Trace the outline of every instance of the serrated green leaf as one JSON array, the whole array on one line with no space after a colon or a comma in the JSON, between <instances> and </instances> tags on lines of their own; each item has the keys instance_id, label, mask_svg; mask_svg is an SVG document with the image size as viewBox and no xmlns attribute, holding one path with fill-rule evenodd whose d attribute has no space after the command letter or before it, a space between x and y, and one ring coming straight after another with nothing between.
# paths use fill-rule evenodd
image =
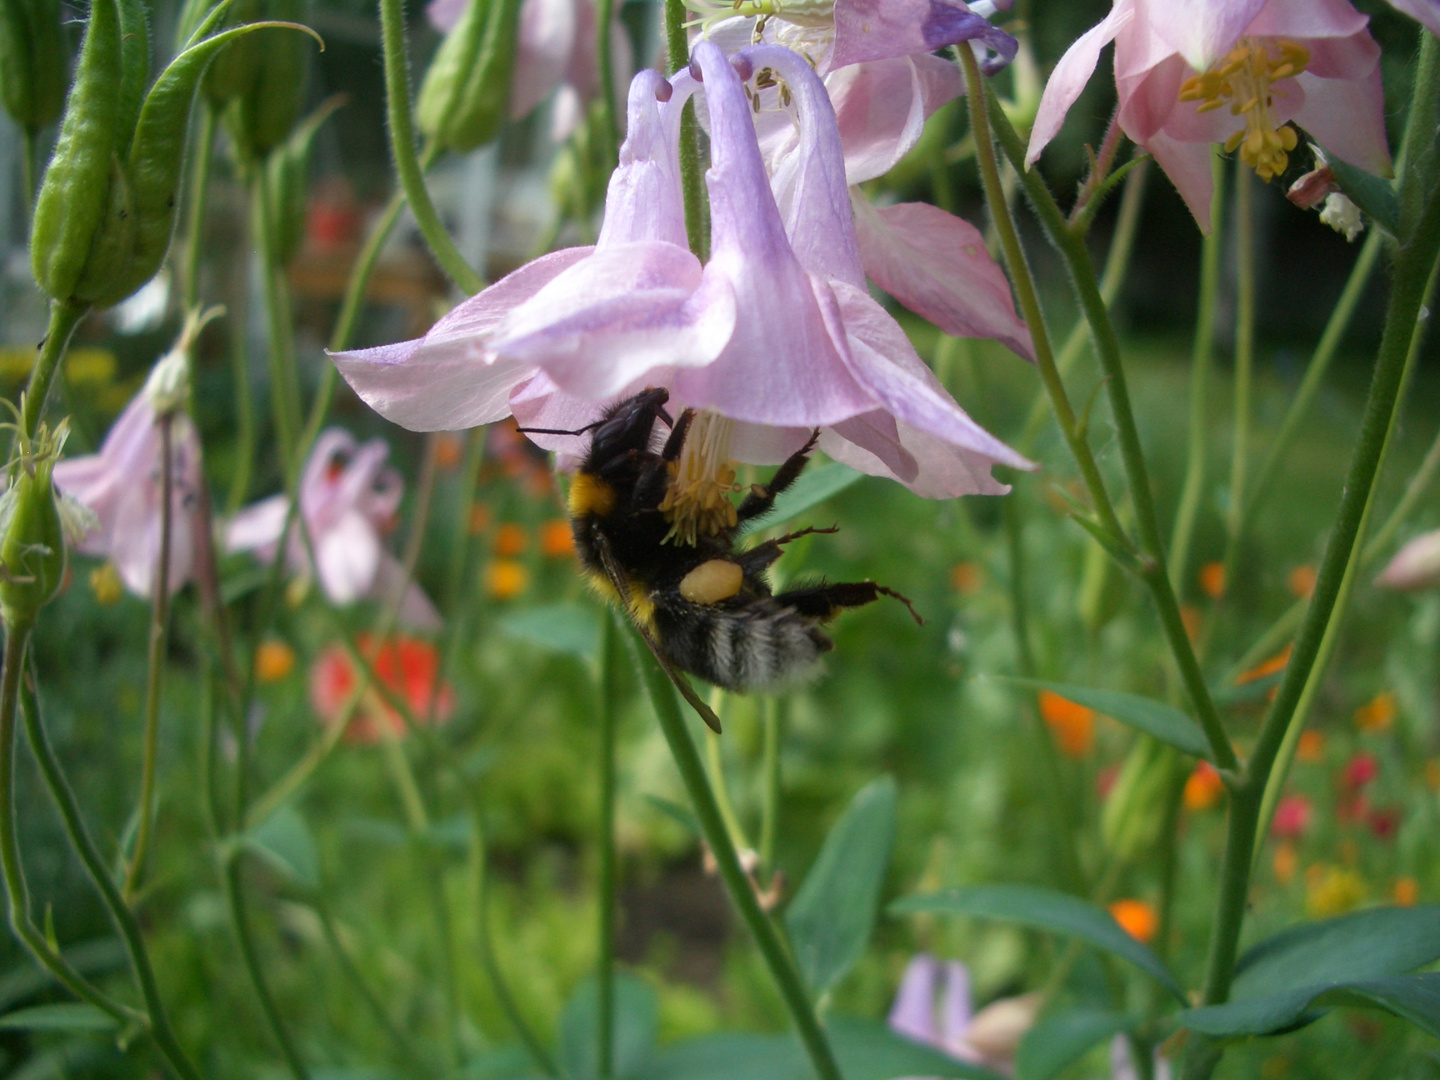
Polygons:
<instances>
[{"instance_id":1,"label":"serrated green leaf","mask_svg":"<svg viewBox=\"0 0 1440 1080\"><path fill-rule=\"evenodd\" d=\"M1016 1073L1019 1080L1049 1080L1081 1057L1095 1045L1133 1027L1135 1021L1123 1014L1098 1009L1075 1009L1045 1017L1025 1034L1021 1040L1015 1057Z\"/></svg>"},{"instance_id":2,"label":"serrated green leaf","mask_svg":"<svg viewBox=\"0 0 1440 1080\"><path fill-rule=\"evenodd\" d=\"M0 1029L55 1032L110 1032L118 1029L120 1025L114 1018L93 1005L86 1003L57 1003L30 1007L0 1016Z\"/></svg>"},{"instance_id":3,"label":"serrated green leaf","mask_svg":"<svg viewBox=\"0 0 1440 1080\"><path fill-rule=\"evenodd\" d=\"M1075 703L1088 707L1196 757L1210 758L1208 742L1201 727L1184 712L1156 700L1133 694L1041 680L996 676L1006 682L1048 690Z\"/></svg>"},{"instance_id":4,"label":"serrated green leaf","mask_svg":"<svg viewBox=\"0 0 1440 1080\"><path fill-rule=\"evenodd\" d=\"M785 915L796 959L810 988L818 996L834 985L859 958L873 929L878 901L895 836L896 789L894 780L887 776L874 781L859 792L826 839L815 862Z\"/></svg>"},{"instance_id":5,"label":"serrated green leaf","mask_svg":"<svg viewBox=\"0 0 1440 1080\"><path fill-rule=\"evenodd\" d=\"M1017 885L989 885L954 889L933 894L905 897L890 904L889 911L893 914L933 913L997 919L1075 937L1124 959L1150 974L1183 1003L1187 1000L1178 982L1153 952L1127 933L1106 910L1070 895L1036 887Z\"/></svg>"},{"instance_id":6,"label":"serrated green leaf","mask_svg":"<svg viewBox=\"0 0 1440 1080\"><path fill-rule=\"evenodd\" d=\"M598 655L600 634L599 614L594 608L572 603L560 603L510 612L499 620L498 626L506 636L538 645L551 651L591 661Z\"/></svg>"}]
</instances>

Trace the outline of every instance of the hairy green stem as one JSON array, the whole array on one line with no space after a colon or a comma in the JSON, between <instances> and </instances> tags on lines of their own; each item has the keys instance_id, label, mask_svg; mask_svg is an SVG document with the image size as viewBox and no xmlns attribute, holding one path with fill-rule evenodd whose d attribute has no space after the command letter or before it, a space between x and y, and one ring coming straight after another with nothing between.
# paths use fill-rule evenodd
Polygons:
<instances>
[{"instance_id":1,"label":"hairy green stem","mask_svg":"<svg viewBox=\"0 0 1440 1080\"><path fill-rule=\"evenodd\" d=\"M20 679L20 707L28 743L49 793L59 810L68 840L85 868L124 944L134 977L145 1002L151 1034L159 1051L176 1074L186 1080L199 1080L200 1074L178 1043L170 1024L138 922L126 903L88 832L73 792L49 744L32 685Z\"/></svg>"},{"instance_id":2,"label":"hairy green stem","mask_svg":"<svg viewBox=\"0 0 1440 1080\"><path fill-rule=\"evenodd\" d=\"M705 840L711 850L728 893L756 943L794 1023L815 1072L821 1080L840 1080L840 1070L825 1034L818 1021L800 975L775 926L760 906L751 881L741 865L705 775L705 769L679 706L673 684L658 665L637 654L637 666L682 779Z\"/></svg>"},{"instance_id":3,"label":"hairy green stem","mask_svg":"<svg viewBox=\"0 0 1440 1080\"><path fill-rule=\"evenodd\" d=\"M679 143L679 159L687 238L691 251L704 262L708 260L709 238L705 220L707 208L703 188L703 175L699 158L698 126L693 100L686 103L682 115ZM687 66L690 59L686 22L689 14L682 0L664 0L664 25L669 75Z\"/></svg>"},{"instance_id":4,"label":"hairy green stem","mask_svg":"<svg viewBox=\"0 0 1440 1080\"><path fill-rule=\"evenodd\" d=\"M46 335L39 347L37 358L26 389L22 409L22 426L26 437L33 441L52 381L67 348L76 326L89 310L88 306L77 304L71 301L52 300Z\"/></svg>"},{"instance_id":5,"label":"hairy green stem","mask_svg":"<svg viewBox=\"0 0 1440 1080\"><path fill-rule=\"evenodd\" d=\"M1165 551L1143 451L1130 402L1118 338L1099 289L1083 238L1074 234L1039 174L1024 168L1024 146L996 99L986 91L969 50L959 50L966 67L972 114L984 114L987 98L989 115L1004 151L1021 175L1033 207L1053 246L1065 260L1075 292L1088 321L1100 361L1136 519L1142 555L1136 571L1152 597L1164 633L1217 765L1230 781L1238 766L1238 759L1217 710L1182 619L1173 587L1166 571ZM1008 206L995 202L987 182L987 195L995 214L1009 217ZM981 158L990 157L993 172L993 153L986 133ZM1089 449L1080 438L1071 442L1089 459ZM982 131L976 128L978 146Z\"/></svg>"},{"instance_id":6,"label":"hairy green stem","mask_svg":"<svg viewBox=\"0 0 1440 1080\"><path fill-rule=\"evenodd\" d=\"M152 579L152 616L150 621L142 763L142 775L135 846L126 873L122 894L128 902L136 893L143 870L154 820L159 724L169 617L169 568L172 539L172 453L174 413L164 413L156 419L156 426L160 435L161 490L158 556Z\"/></svg>"},{"instance_id":7,"label":"hairy green stem","mask_svg":"<svg viewBox=\"0 0 1440 1080\"><path fill-rule=\"evenodd\" d=\"M404 30L404 18L401 0L379 0L390 143L398 178L421 232L434 258L455 284L468 295L474 295L484 287L484 280L465 261L447 232L436 211L424 183L423 169L416 155Z\"/></svg>"},{"instance_id":8,"label":"hairy green stem","mask_svg":"<svg viewBox=\"0 0 1440 1080\"><path fill-rule=\"evenodd\" d=\"M1224 230L1224 158L1212 147L1212 178L1214 186L1211 204L1211 230L1203 239L1198 300L1190 385L1187 465L1173 531L1168 568L1171 581L1184 583L1188 571L1189 553L1205 483L1209 448L1208 387L1214 352L1213 346Z\"/></svg>"}]
</instances>

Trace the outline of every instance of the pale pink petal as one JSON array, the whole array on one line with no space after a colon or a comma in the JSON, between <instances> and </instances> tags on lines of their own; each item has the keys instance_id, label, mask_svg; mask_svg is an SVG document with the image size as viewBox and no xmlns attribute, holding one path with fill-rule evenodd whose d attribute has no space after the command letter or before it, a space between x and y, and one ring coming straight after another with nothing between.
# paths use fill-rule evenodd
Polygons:
<instances>
[{"instance_id":1,"label":"pale pink petal","mask_svg":"<svg viewBox=\"0 0 1440 1080\"><path fill-rule=\"evenodd\" d=\"M1015 312L1008 279L987 252L983 237L974 226L930 204L910 203L876 209L859 191L851 193L861 254L867 276L911 310L927 318L948 335L996 339L1026 359L1035 359L1028 328Z\"/></svg>"},{"instance_id":2,"label":"pale pink petal","mask_svg":"<svg viewBox=\"0 0 1440 1080\"><path fill-rule=\"evenodd\" d=\"M945 964L946 977L942 1011L942 1037L947 1044L956 1044L963 1040L972 1020L972 1008L970 978L967 967L962 963L951 961Z\"/></svg>"},{"instance_id":3,"label":"pale pink petal","mask_svg":"<svg viewBox=\"0 0 1440 1080\"><path fill-rule=\"evenodd\" d=\"M835 44L830 70L865 61L932 52L944 47L970 41L979 42L998 55L983 62L987 73L993 73L1014 58L1018 45L1014 39L956 0L835 0Z\"/></svg>"},{"instance_id":4,"label":"pale pink petal","mask_svg":"<svg viewBox=\"0 0 1440 1080\"><path fill-rule=\"evenodd\" d=\"M655 94L664 82L658 72L641 71L631 83L627 105L629 133L619 152L619 165L608 181L605 215L597 247L640 241L664 241L681 248L688 246L679 171L678 134L683 105L696 87L692 78L677 79L669 100L662 105Z\"/></svg>"},{"instance_id":5,"label":"pale pink petal","mask_svg":"<svg viewBox=\"0 0 1440 1080\"><path fill-rule=\"evenodd\" d=\"M487 352L483 340L512 308L530 297L560 273L588 256L593 249L581 247L554 252L527 264L460 305L436 324L425 338L370 349L330 354L338 370L364 402L387 419L411 430L459 430L488 423L507 414L509 392L533 370L523 365L496 362Z\"/></svg>"},{"instance_id":6,"label":"pale pink petal","mask_svg":"<svg viewBox=\"0 0 1440 1080\"><path fill-rule=\"evenodd\" d=\"M1128 74L1116 80L1120 103L1119 120L1121 128L1129 137L1143 145L1156 133L1164 129L1174 138L1209 142L1223 128L1216 127L1211 130L1199 126L1187 133L1181 124L1211 125L1235 122L1225 108L1206 114L1199 113L1195 102L1179 102L1180 86L1194 73L1179 54L1170 53L1134 74ZM1122 35L1117 44L1117 69L1122 52L1121 45L1137 35Z\"/></svg>"},{"instance_id":7,"label":"pale pink petal","mask_svg":"<svg viewBox=\"0 0 1440 1080\"><path fill-rule=\"evenodd\" d=\"M1401 548L1374 581L1378 586L1407 591L1433 587L1440 584L1440 529L1416 536Z\"/></svg>"},{"instance_id":8,"label":"pale pink petal","mask_svg":"<svg viewBox=\"0 0 1440 1080\"><path fill-rule=\"evenodd\" d=\"M1352 81L1312 78L1305 72L1297 80L1304 88L1304 105L1293 118L1309 132L1328 154L1377 175L1388 176L1391 171L1391 160L1385 133L1384 107L1380 68L1377 63L1365 79Z\"/></svg>"},{"instance_id":9,"label":"pale pink petal","mask_svg":"<svg viewBox=\"0 0 1440 1080\"><path fill-rule=\"evenodd\" d=\"M327 596L338 604L348 604L368 594L375 580L382 553L378 538L373 527L362 515L353 512L344 515L322 534L312 537L317 565L317 576Z\"/></svg>"},{"instance_id":10,"label":"pale pink petal","mask_svg":"<svg viewBox=\"0 0 1440 1080\"><path fill-rule=\"evenodd\" d=\"M1367 38L1368 17L1356 10L1349 0L1265 0L1263 6L1243 31L1250 37L1268 37L1292 39L1341 38L1363 35Z\"/></svg>"},{"instance_id":11,"label":"pale pink petal","mask_svg":"<svg viewBox=\"0 0 1440 1080\"><path fill-rule=\"evenodd\" d=\"M1419 22L1433 34L1440 35L1440 0L1389 0L1391 6Z\"/></svg>"},{"instance_id":12,"label":"pale pink petal","mask_svg":"<svg viewBox=\"0 0 1440 1080\"><path fill-rule=\"evenodd\" d=\"M1070 108L1078 98L1095 70L1101 51L1135 15L1134 6L1119 0L1107 17L1084 33L1070 46L1055 67L1044 89L1032 129L1026 157L1026 165L1033 164L1046 146L1059 131Z\"/></svg>"},{"instance_id":13,"label":"pale pink petal","mask_svg":"<svg viewBox=\"0 0 1440 1080\"><path fill-rule=\"evenodd\" d=\"M1179 192L1203 233L1209 233L1213 182L1211 167L1211 147L1209 143L1190 143L1173 140L1162 132L1154 135L1144 144Z\"/></svg>"},{"instance_id":14,"label":"pale pink petal","mask_svg":"<svg viewBox=\"0 0 1440 1080\"><path fill-rule=\"evenodd\" d=\"M946 499L975 494L1004 495L1011 488L994 480L990 471L992 463L989 458L949 444L903 423L898 423L898 437L902 451L914 465L907 471L914 477L908 480L905 474L887 464L886 447L876 445L868 435L855 436L847 427L844 438L839 437L842 425L821 432L820 447L831 458L867 474L894 479L904 484L913 493L925 498Z\"/></svg>"},{"instance_id":15,"label":"pale pink petal","mask_svg":"<svg viewBox=\"0 0 1440 1080\"><path fill-rule=\"evenodd\" d=\"M1228 52L1247 29L1265 4L1265 0L1143 0L1146 15L1154 32L1183 57L1196 71L1203 71Z\"/></svg>"},{"instance_id":16,"label":"pale pink petal","mask_svg":"<svg viewBox=\"0 0 1440 1080\"><path fill-rule=\"evenodd\" d=\"M276 495L246 507L236 514L225 531L225 547L228 552L256 551L265 562L273 559L288 514L289 500L285 495Z\"/></svg>"},{"instance_id":17,"label":"pale pink petal","mask_svg":"<svg viewBox=\"0 0 1440 1080\"><path fill-rule=\"evenodd\" d=\"M471 0L432 0L426 7L426 17L433 27L442 34L447 34L456 26Z\"/></svg>"},{"instance_id":18,"label":"pale pink petal","mask_svg":"<svg viewBox=\"0 0 1440 1080\"><path fill-rule=\"evenodd\" d=\"M872 475L886 476L908 485L918 478L919 466L914 456L906 449L896 420L890 413L878 409L845 420L822 430L819 445L820 449L835 459Z\"/></svg>"},{"instance_id":19,"label":"pale pink petal","mask_svg":"<svg viewBox=\"0 0 1440 1080\"><path fill-rule=\"evenodd\" d=\"M834 107L842 143L847 183L853 185L883 175L896 165L915 145L923 131L924 122L937 108L963 93L963 82L956 64L928 54L850 65L827 76L824 83Z\"/></svg>"},{"instance_id":20,"label":"pale pink petal","mask_svg":"<svg viewBox=\"0 0 1440 1080\"><path fill-rule=\"evenodd\" d=\"M891 1029L909 1038L932 1045L938 1043L939 1035L936 1027L935 1000L939 970L938 962L930 954L920 953L911 959L904 973L887 1021Z\"/></svg>"},{"instance_id":21,"label":"pale pink petal","mask_svg":"<svg viewBox=\"0 0 1440 1080\"><path fill-rule=\"evenodd\" d=\"M526 115L548 97L563 80L577 37L576 0L522 0L509 106L510 118L518 119Z\"/></svg>"}]
</instances>

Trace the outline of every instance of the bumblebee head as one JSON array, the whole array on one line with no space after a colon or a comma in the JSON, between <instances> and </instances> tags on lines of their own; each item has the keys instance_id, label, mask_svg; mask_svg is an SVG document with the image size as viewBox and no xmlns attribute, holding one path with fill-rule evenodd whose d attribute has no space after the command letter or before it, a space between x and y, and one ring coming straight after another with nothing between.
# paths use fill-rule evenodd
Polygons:
<instances>
[{"instance_id":1,"label":"bumblebee head","mask_svg":"<svg viewBox=\"0 0 1440 1080\"><path fill-rule=\"evenodd\" d=\"M664 419L667 425L674 425L664 406L668 399L668 390L660 387L647 389L615 405L595 428L587 462L590 468L597 468L616 457L632 450L643 452L649 449L652 432L656 419Z\"/></svg>"}]
</instances>

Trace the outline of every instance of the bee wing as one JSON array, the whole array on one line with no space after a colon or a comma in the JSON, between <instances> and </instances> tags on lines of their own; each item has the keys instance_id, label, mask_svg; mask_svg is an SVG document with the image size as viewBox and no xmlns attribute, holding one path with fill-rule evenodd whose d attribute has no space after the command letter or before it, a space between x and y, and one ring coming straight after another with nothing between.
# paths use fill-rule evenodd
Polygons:
<instances>
[{"instance_id":1,"label":"bee wing","mask_svg":"<svg viewBox=\"0 0 1440 1080\"><path fill-rule=\"evenodd\" d=\"M630 595L630 585L623 570L615 558L604 535L597 532L595 536L596 547L602 566L625 610L627 618L645 642L658 664L680 693L710 729L721 734L721 723L715 713L696 693L686 677L674 667L662 653L650 631L633 616L627 599Z\"/></svg>"}]
</instances>

